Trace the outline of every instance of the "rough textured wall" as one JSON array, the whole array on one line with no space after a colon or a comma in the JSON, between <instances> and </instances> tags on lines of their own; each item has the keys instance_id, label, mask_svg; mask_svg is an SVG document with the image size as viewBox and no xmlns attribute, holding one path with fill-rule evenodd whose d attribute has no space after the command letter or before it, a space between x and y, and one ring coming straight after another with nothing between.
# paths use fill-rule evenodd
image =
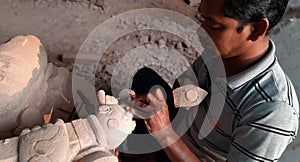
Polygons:
<instances>
[{"instance_id":1,"label":"rough textured wall","mask_svg":"<svg viewBox=\"0 0 300 162\"><path fill-rule=\"evenodd\" d=\"M48 50L47 53L52 54L77 53L81 44L91 31L102 22L110 17L119 13L139 8L150 7L157 7L175 10L187 15L192 15L197 8L191 8L183 0L104 0L27 0L0 0L0 18L1 22L0 29L0 43L3 43L14 36L22 34L31 34L37 36Z\"/></svg>"},{"instance_id":2,"label":"rough textured wall","mask_svg":"<svg viewBox=\"0 0 300 162\"><path fill-rule=\"evenodd\" d=\"M278 33L273 35L272 38L275 42L277 47L277 56L280 63L283 67L293 82L297 92L299 99L300 95L300 68L299 64L300 54L300 46L299 48L300 42L300 0L291 0L290 3L290 7L286 13L284 20L277 26L278 30L277 31ZM300 162L300 131L298 131L298 136L294 142L290 144L280 161L285 162Z\"/></svg>"}]
</instances>

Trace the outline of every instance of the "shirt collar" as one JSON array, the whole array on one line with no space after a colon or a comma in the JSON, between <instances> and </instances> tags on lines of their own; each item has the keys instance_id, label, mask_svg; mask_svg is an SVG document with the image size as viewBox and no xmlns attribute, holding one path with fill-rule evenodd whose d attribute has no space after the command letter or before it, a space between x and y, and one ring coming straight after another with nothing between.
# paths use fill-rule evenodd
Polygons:
<instances>
[{"instance_id":1,"label":"shirt collar","mask_svg":"<svg viewBox=\"0 0 300 162\"><path fill-rule=\"evenodd\" d=\"M270 67L276 58L275 55L275 45L272 40L270 40L268 52L267 53L261 61L244 71L232 76L228 77L227 79L227 83L230 88L233 89L237 88L245 83L249 81L263 72Z\"/></svg>"}]
</instances>

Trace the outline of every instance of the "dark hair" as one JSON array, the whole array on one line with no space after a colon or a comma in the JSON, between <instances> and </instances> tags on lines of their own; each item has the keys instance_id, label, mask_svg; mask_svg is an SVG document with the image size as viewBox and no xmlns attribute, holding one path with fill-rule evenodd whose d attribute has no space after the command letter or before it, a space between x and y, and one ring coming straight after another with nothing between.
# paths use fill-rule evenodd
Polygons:
<instances>
[{"instance_id":1,"label":"dark hair","mask_svg":"<svg viewBox=\"0 0 300 162\"><path fill-rule=\"evenodd\" d=\"M223 10L225 16L235 19L239 21L239 26L238 30L240 33L245 25L250 23L255 22L263 18L267 18L269 22L269 27L267 33L268 35L275 25L279 23L279 22L283 16L287 6L289 0L225 0L225 2Z\"/></svg>"}]
</instances>

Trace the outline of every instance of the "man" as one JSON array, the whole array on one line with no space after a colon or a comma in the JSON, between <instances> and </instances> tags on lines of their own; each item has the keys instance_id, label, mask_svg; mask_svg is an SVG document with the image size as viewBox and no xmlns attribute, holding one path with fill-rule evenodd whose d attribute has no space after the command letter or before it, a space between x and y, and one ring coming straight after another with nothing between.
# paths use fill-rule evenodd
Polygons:
<instances>
[{"instance_id":1,"label":"man","mask_svg":"<svg viewBox=\"0 0 300 162\"><path fill-rule=\"evenodd\" d=\"M210 115L206 111L208 109L209 101L204 101L200 106L195 120L184 136L179 139L173 128L170 127L170 123L168 107L160 90L158 88L153 94L149 93L147 99L151 106L159 107L162 109L157 112L155 116L145 120L148 130L165 149L164 149L168 156L172 161L236 161L277 161L280 157L289 143L295 138L298 127L299 111L299 107L297 97L294 89L288 77L284 73L275 56L275 45L270 39L270 32L273 28L281 19L287 6L288 0L201 0L200 11L203 18L202 22L202 26L212 39L221 55L225 68L227 80L227 87L225 103L222 114L215 124L215 129L202 139L199 139L198 135L205 116ZM197 75L202 69L196 61L193 68ZM204 87L211 84L204 84L199 86L209 91L210 87ZM199 81L205 79L205 76L198 76ZM155 134L163 129L162 134Z\"/></svg>"}]
</instances>

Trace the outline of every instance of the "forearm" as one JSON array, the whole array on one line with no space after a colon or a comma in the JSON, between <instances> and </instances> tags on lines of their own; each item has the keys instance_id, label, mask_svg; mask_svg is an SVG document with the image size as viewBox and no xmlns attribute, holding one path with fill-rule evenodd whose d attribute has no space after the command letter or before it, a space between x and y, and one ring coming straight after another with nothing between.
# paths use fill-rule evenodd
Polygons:
<instances>
[{"instance_id":1,"label":"forearm","mask_svg":"<svg viewBox=\"0 0 300 162\"><path fill-rule=\"evenodd\" d=\"M200 161L189 149L184 143L177 135L173 129L171 124L170 122L169 115L168 106L165 102L164 97L160 89L156 89L154 95L150 94L147 95L147 100L149 104L148 109L149 107L153 109L161 108L157 111L155 115L147 119L145 119L145 123L148 129L148 130L151 134L160 144L164 149L165 147L165 151L171 160L171 161L182 162L188 161L191 162L198 162Z\"/></svg>"},{"instance_id":2,"label":"forearm","mask_svg":"<svg viewBox=\"0 0 300 162\"><path fill-rule=\"evenodd\" d=\"M163 146L166 153L170 159L171 161L182 162L188 161L191 162L200 162L200 161L190 150L187 146L177 135L173 130L167 132L169 133L164 133L164 135L162 136L155 134L154 136L157 141Z\"/></svg>"},{"instance_id":3,"label":"forearm","mask_svg":"<svg viewBox=\"0 0 300 162\"><path fill-rule=\"evenodd\" d=\"M176 142L169 146L164 149L168 156L171 160L171 161L182 162L188 161L191 162L200 162L200 161L189 149L183 142L181 139L178 139Z\"/></svg>"}]
</instances>

